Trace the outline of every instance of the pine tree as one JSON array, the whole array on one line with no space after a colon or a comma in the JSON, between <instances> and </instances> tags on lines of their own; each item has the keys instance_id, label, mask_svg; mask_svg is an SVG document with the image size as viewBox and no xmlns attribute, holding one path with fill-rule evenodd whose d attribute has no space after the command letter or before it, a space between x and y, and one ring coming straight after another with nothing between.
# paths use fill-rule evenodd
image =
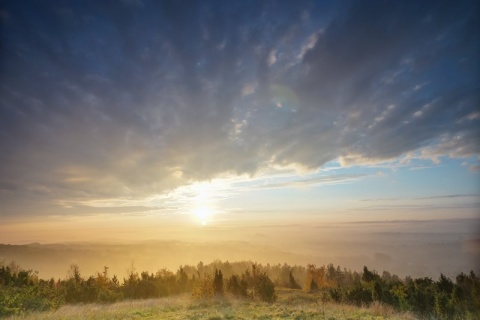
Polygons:
<instances>
[{"instance_id":1,"label":"pine tree","mask_svg":"<svg viewBox=\"0 0 480 320\"><path fill-rule=\"evenodd\" d=\"M213 281L213 284L214 294L218 296L222 296L223 294L223 275L221 270L216 269Z\"/></svg>"}]
</instances>

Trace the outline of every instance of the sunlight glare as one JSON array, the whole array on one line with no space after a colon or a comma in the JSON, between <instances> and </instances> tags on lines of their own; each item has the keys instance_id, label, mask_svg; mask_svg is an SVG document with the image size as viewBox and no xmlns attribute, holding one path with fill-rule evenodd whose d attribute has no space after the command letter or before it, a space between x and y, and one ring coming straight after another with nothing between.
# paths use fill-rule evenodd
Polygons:
<instances>
[{"instance_id":1,"label":"sunlight glare","mask_svg":"<svg viewBox=\"0 0 480 320\"><path fill-rule=\"evenodd\" d=\"M207 223L212 214L212 212L210 208L206 207L198 207L193 210L193 212L194 216L198 219L201 224L205 226Z\"/></svg>"}]
</instances>

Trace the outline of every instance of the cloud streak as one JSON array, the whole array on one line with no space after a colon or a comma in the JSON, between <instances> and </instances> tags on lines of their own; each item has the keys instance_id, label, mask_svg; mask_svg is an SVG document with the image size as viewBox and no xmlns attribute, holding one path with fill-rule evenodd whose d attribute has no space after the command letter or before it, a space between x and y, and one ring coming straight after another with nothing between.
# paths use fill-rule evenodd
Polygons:
<instances>
[{"instance_id":1,"label":"cloud streak","mask_svg":"<svg viewBox=\"0 0 480 320\"><path fill-rule=\"evenodd\" d=\"M260 185L254 188L263 189L286 188L290 188L311 186L315 186L331 184L340 184L352 182L366 177L370 175L364 174L354 174L348 175L336 175L315 177L306 179L297 179L275 183L269 183Z\"/></svg>"},{"instance_id":2,"label":"cloud streak","mask_svg":"<svg viewBox=\"0 0 480 320\"><path fill-rule=\"evenodd\" d=\"M415 200L423 200L438 199L442 199L461 198L471 198L471 197L475 198L480 199L480 194L452 194L450 195L443 195L437 196L425 197L415 198Z\"/></svg>"}]
</instances>

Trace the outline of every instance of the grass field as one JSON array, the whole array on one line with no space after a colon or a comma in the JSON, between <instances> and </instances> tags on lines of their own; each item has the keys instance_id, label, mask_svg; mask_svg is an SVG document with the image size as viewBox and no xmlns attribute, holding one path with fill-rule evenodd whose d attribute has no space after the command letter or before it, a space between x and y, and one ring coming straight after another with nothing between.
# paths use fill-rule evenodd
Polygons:
<instances>
[{"instance_id":1,"label":"grass field","mask_svg":"<svg viewBox=\"0 0 480 320\"><path fill-rule=\"evenodd\" d=\"M271 304L254 301L229 298L222 298L210 300L192 300L190 295L184 295L160 299L126 301L110 304L67 305L54 312L35 313L7 318L11 320L18 319L148 319L185 319L198 320L202 319L213 320L236 319L325 319L329 320L352 319L416 319L411 314L397 313L388 306L374 305L368 308L361 308L345 305L327 303L323 304L319 296L296 290L282 289L277 291L278 298L276 302Z\"/></svg>"}]
</instances>

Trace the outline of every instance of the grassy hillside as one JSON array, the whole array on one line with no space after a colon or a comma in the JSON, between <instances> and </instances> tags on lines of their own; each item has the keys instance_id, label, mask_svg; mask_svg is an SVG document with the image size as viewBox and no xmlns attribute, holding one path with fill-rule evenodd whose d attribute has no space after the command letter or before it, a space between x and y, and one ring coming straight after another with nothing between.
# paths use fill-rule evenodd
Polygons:
<instances>
[{"instance_id":1,"label":"grassy hillside","mask_svg":"<svg viewBox=\"0 0 480 320\"><path fill-rule=\"evenodd\" d=\"M278 300L271 304L248 300L228 298L204 300L192 300L191 295L182 295L158 299L126 301L110 304L100 304L66 305L53 312L38 312L28 315L10 317L9 320L18 319L38 320L43 319L124 319L205 319L212 320L235 319L314 319L318 320L323 319L333 320L348 319L416 319L411 314L395 312L391 307L374 304L368 308L361 308L345 305L329 303L323 304L320 295L306 293L300 290L283 289L277 290Z\"/></svg>"}]
</instances>

